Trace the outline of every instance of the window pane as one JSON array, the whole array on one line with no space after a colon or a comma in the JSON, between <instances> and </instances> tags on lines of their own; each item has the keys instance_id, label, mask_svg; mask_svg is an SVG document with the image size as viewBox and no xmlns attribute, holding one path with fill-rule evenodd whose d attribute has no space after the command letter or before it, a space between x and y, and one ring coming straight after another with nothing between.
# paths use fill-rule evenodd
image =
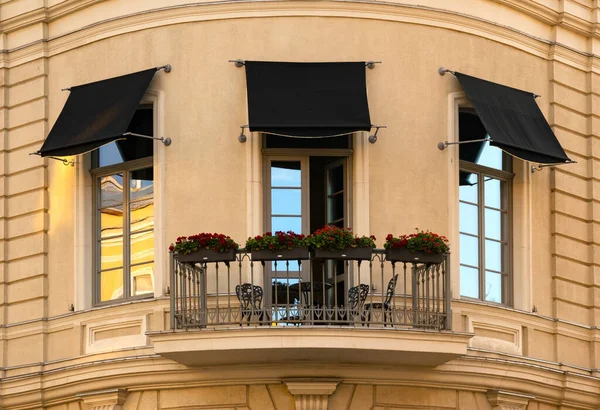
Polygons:
<instances>
[{"instance_id":1,"label":"window pane","mask_svg":"<svg viewBox=\"0 0 600 410\"><path fill-rule=\"evenodd\" d=\"M302 233L301 217L271 217L272 227L272 232L281 231L286 232L290 230L296 233Z\"/></svg>"},{"instance_id":2,"label":"window pane","mask_svg":"<svg viewBox=\"0 0 600 410\"><path fill-rule=\"evenodd\" d=\"M497 273L490 272L486 272L485 300L493 302L502 303L502 275Z\"/></svg>"},{"instance_id":3,"label":"window pane","mask_svg":"<svg viewBox=\"0 0 600 410\"><path fill-rule=\"evenodd\" d=\"M117 299L122 297L123 293L123 269L116 269L109 271L100 273L100 301L105 301Z\"/></svg>"},{"instance_id":4,"label":"window pane","mask_svg":"<svg viewBox=\"0 0 600 410\"><path fill-rule=\"evenodd\" d=\"M112 208L108 208L100 209L98 213L100 217L100 238L102 239L113 236L123 235L123 210L122 205Z\"/></svg>"},{"instance_id":5,"label":"window pane","mask_svg":"<svg viewBox=\"0 0 600 410\"><path fill-rule=\"evenodd\" d=\"M99 207L104 208L113 207L117 205L121 205L123 201L123 178L122 174L116 174L99 178L100 196Z\"/></svg>"},{"instance_id":6,"label":"window pane","mask_svg":"<svg viewBox=\"0 0 600 410\"><path fill-rule=\"evenodd\" d=\"M151 199L147 201L135 202L130 205L130 226L131 232L135 232L152 229L154 228L154 205Z\"/></svg>"},{"instance_id":7,"label":"window pane","mask_svg":"<svg viewBox=\"0 0 600 410\"><path fill-rule=\"evenodd\" d=\"M490 145L489 142L486 142L482 153L477 162L480 165L501 170L502 170L502 158L503 160L502 151L498 148Z\"/></svg>"},{"instance_id":8,"label":"window pane","mask_svg":"<svg viewBox=\"0 0 600 410\"><path fill-rule=\"evenodd\" d=\"M478 207L474 205L466 204L461 202L459 205L459 213L460 211L459 220L460 232L473 234L474 235L479 235L478 222Z\"/></svg>"},{"instance_id":9,"label":"window pane","mask_svg":"<svg viewBox=\"0 0 600 410\"><path fill-rule=\"evenodd\" d=\"M489 209L485 209L485 234L486 238L501 240L502 239L501 234L502 230L501 221L501 211L498 211Z\"/></svg>"},{"instance_id":10,"label":"window pane","mask_svg":"<svg viewBox=\"0 0 600 410\"><path fill-rule=\"evenodd\" d=\"M132 267L131 270L131 288L132 296L147 294L153 294L154 278L154 267L153 263L146 264Z\"/></svg>"},{"instance_id":11,"label":"window pane","mask_svg":"<svg viewBox=\"0 0 600 410\"><path fill-rule=\"evenodd\" d=\"M271 214L287 215L301 215L301 189L271 189L272 196L271 207L272 207Z\"/></svg>"},{"instance_id":12,"label":"window pane","mask_svg":"<svg viewBox=\"0 0 600 410\"><path fill-rule=\"evenodd\" d=\"M145 262L152 262L154 259L154 231L150 231L146 232L133 234L130 237L130 250L131 254L130 259L130 264L137 264Z\"/></svg>"},{"instance_id":13,"label":"window pane","mask_svg":"<svg viewBox=\"0 0 600 410\"><path fill-rule=\"evenodd\" d=\"M116 141L103 146L98 149L99 167L117 164L123 162L123 158L119 150Z\"/></svg>"},{"instance_id":14,"label":"window pane","mask_svg":"<svg viewBox=\"0 0 600 410\"><path fill-rule=\"evenodd\" d=\"M475 266L479 266L479 255L478 238L462 234L460 236L460 263Z\"/></svg>"},{"instance_id":15,"label":"window pane","mask_svg":"<svg viewBox=\"0 0 600 410\"><path fill-rule=\"evenodd\" d=\"M502 208L501 195L501 181L490 177L486 177L485 180L484 193L485 191L485 205L489 207Z\"/></svg>"},{"instance_id":16,"label":"window pane","mask_svg":"<svg viewBox=\"0 0 600 410\"><path fill-rule=\"evenodd\" d=\"M502 244L499 242L489 240L485 240L485 268L491 270L503 272L502 259Z\"/></svg>"},{"instance_id":17,"label":"window pane","mask_svg":"<svg viewBox=\"0 0 600 410\"><path fill-rule=\"evenodd\" d=\"M130 183L129 187L130 193L130 200L135 201L152 199L154 186L153 179L153 167L132 171L130 174Z\"/></svg>"},{"instance_id":18,"label":"window pane","mask_svg":"<svg viewBox=\"0 0 600 410\"><path fill-rule=\"evenodd\" d=\"M123 268L123 237L117 237L100 241L100 269L101 271L117 268Z\"/></svg>"},{"instance_id":19,"label":"window pane","mask_svg":"<svg viewBox=\"0 0 600 410\"><path fill-rule=\"evenodd\" d=\"M479 298L479 277L478 270L476 269L463 266L460 266L460 295L473 298Z\"/></svg>"},{"instance_id":20,"label":"window pane","mask_svg":"<svg viewBox=\"0 0 600 410\"><path fill-rule=\"evenodd\" d=\"M473 203L478 203L478 190L477 186L478 180L478 174L470 174L469 180L473 185L461 185L459 188L459 197L461 201L465 201Z\"/></svg>"},{"instance_id":21,"label":"window pane","mask_svg":"<svg viewBox=\"0 0 600 410\"><path fill-rule=\"evenodd\" d=\"M301 166L300 161L273 161L271 164L271 186L276 187L301 187Z\"/></svg>"}]
</instances>

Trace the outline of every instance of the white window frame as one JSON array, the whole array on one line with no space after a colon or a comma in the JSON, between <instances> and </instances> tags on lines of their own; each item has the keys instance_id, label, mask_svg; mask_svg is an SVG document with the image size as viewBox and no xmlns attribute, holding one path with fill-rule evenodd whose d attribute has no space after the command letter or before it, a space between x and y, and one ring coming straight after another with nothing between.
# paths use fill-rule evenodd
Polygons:
<instances>
[{"instance_id":1,"label":"white window frame","mask_svg":"<svg viewBox=\"0 0 600 410\"><path fill-rule=\"evenodd\" d=\"M512 307L520 310L531 311L532 303L532 194L530 165L528 161L521 160L514 158L512 171L515 175L512 184L512 256L512 287L508 290L510 294L506 300L512 301ZM447 155L448 175L448 232L451 248L450 268L451 276L451 290L453 299L460 300L460 270L459 203L459 152L458 145L450 145L441 154ZM464 92L455 92L448 95L448 110L447 127L448 142L459 142L459 109L465 107L472 107ZM490 301L489 304L499 305Z\"/></svg>"},{"instance_id":2,"label":"white window frame","mask_svg":"<svg viewBox=\"0 0 600 410\"><path fill-rule=\"evenodd\" d=\"M74 236L74 306L76 311L84 310L93 307L93 281L95 273L93 263L94 242L92 225L94 193L92 191L92 178L90 173L91 163L91 152L77 156L75 161ZM155 211L154 218L154 299L164 295L168 276L168 260L164 221L166 213L165 188L164 180L165 172L165 146L159 140L153 140L154 196ZM164 136L164 91L149 88L140 103L142 105L152 105L153 109L155 136ZM119 300L114 303L125 302L125 300Z\"/></svg>"}]
</instances>

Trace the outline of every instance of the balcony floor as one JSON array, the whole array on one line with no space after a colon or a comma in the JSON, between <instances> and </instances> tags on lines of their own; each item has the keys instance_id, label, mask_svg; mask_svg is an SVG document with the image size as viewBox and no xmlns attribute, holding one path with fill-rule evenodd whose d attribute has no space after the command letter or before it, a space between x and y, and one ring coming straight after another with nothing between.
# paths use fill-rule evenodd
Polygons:
<instances>
[{"instance_id":1,"label":"balcony floor","mask_svg":"<svg viewBox=\"0 0 600 410\"><path fill-rule=\"evenodd\" d=\"M361 328L315 326L283 327L272 327L260 326L252 327L192 330L177 330L147 333L154 346L155 353L167 358L188 366L208 366L234 364L275 363L285 363L303 361L353 363L412 365L433 367L467 354L468 340L474 335L465 333L359 327Z\"/></svg>"}]
</instances>

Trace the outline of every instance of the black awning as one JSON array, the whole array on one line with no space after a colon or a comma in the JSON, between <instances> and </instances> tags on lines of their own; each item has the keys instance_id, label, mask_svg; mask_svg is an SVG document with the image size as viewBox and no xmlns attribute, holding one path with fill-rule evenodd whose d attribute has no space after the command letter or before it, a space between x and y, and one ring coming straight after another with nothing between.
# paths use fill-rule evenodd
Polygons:
<instances>
[{"instance_id":1,"label":"black awning","mask_svg":"<svg viewBox=\"0 0 600 410\"><path fill-rule=\"evenodd\" d=\"M131 121L137 108L155 73L157 68L147 70L105 80L73 87L63 109L39 152L43 156L64 156L80 154L97 148L122 137Z\"/></svg>"},{"instance_id":2,"label":"black awning","mask_svg":"<svg viewBox=\"0 0 600 410\"><path fill-rule=\"evenodd\" d=\"M532 93L505 86L456 72L455 74L491 138L491 144L519 158L534 162L551 164L571 162L564 151L538 106Z\"/></svg>"},{"instance_id":3,"label":"black awning","mask_svg":"<svg viewBox=\"0 0 600 410\"><path fill-rule=\"evenodd\" d=\"M301 137L324 137L347 134L357 131L369 131L371 127L366 88L365 62L294 63L288 62L267 62L245 61L247 82L249 125L250 131L259 131L272 134Z\"/></svg>"}]
</instances>

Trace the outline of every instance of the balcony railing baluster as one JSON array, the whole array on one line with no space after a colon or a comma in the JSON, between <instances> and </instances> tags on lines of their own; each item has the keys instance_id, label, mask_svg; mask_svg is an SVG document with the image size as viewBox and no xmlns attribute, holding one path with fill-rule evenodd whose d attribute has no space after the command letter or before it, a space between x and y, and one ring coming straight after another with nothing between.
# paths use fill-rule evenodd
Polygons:
<instances>
[{"instance_id":1,"label":"balcony railing baluster","mask_svg":"<svg viewBox=\"0 0 600 410\"><path fill-rule=\"evenodd\" d=\"M301 263L293 261L252 261L250 255L240 251L235 262L208 262L188 263L180 262L176 254L170 256L171 328L176 329L211 328L235 326L341 326L418 328L440 330L450 330L450 281L448 257L440 264L422 264L386 261L383 250L375 250L371 261L308 261L308 277L304 280L300 279ZM380 286L376 294L373 288L374 283Z\"/></svg>"}]
</instances>

